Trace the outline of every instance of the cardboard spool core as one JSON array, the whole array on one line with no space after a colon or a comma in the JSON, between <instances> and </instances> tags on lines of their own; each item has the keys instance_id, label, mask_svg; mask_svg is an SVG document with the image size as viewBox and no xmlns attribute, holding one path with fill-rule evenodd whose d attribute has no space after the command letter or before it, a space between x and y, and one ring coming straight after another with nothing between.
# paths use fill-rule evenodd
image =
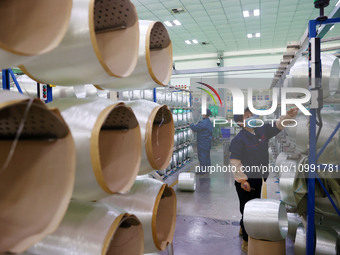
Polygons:
<instances>
[{"instance_id":1,"label":"cardboard spool core","mask_svg":"<svg viewBox=\"0 0 340 255\"><path fill-rule=\"evenodd\" d=\"M131 74L135 67L138 55L139 41L139 29L137 13L133 4L128 0L95 0L93 14L96 39L101 57L109 70L115 75L121 77L126 77Z\"/></svg>"},{"instance_id":2,"label":"cardboard spool core","mask_svg":"<svg viewBox=\"0 0 340 255\"><path fill-rule=\"evenodd\" d=\"M172 46L170 38L166 28L161 22L156 22L153 26L151 30L149 41L150 55L150 61L151 67L154 77L155 82L161 85L167 85L170 79L172 71Z\"/></svg>"},{"instance_id":3,"label":"cardboard spool core","mask_svg":"<svg viewBox=\"0 0 340 255\"><path fill-rule=\"evenodd\" d=\"M27 115L21 135L14 150L13 155L6 168L4 165L9 155L17 132L27 106L27 101L10 105L0 109L0 209L0 223L1 227L0 236L0 253L5 251L22 252L56 228L67 208L73 187L75 170L74 166L75 158L74 143L66 125L61 118L40 103L33 102Z\"/></svg>"},{"instance_id":4,"label":"cardboard spool core","mask_svg":"<svg viewBox=\"0 0 340 255\"><path fill-rule=\"evenodd\" d=\"M140 147L135 145L140 139L140 132L138 122L133 112L130 108L123 105L118 105L110 112L102 126L99 136L99 146L100 160L105 183L111 192L120 192L126 185L132 181L130 177L134 177L137 172L139 167Z\"/></svg>"},{"instance_id":5,"label":"cardboard spool core","mask_svg":"<svg viewBox=\"0 0 340 255\"><path fill-rule=\"evenodd\" d=\"M109 247L105 255L135 255L143 254L143 246L144 248L143 241L144 243L143 234L143 230L142 225L139 221L135 216L125 216L120 223L118 229L114 232L112 237L109 239L111 239Z\"/></svg>"},{"instance_id":6,"label":"cardboard spool core","mask_svg":"<svg viewBox=\"0 0 340 255\"><path fill-rule=\"evenodd\" d=\"M44 53L55 48L63 38L67 30L70 18L72 6L72 0L0 0L0 21L2 25L0 29L0 46L6 50L10 51L17 54L28 55L35 55Z\"/></svg>"},{"instance_id":7,"label":"cardboard spool core","mask_svg":"<svg viewBox=\"0 0 340 255\"><path fill-rule=\"evenodd\" d=\"M156 214L156 228L152 230L157 232L152 235L156 235L158 244L159 245L155 244L162 250L166 249L167 244L172 242L175 229L176 219L176 204L177 206L175 191L171 188L166 185L164 190L161 190L161 194L159 194L161 197Z\"/></svg>"},{"instance_id":8,"label":"cardboard spool core","mask_svg":"<svg viewBox=\"0 0 340 255\"><path fill-rule=\"evenodd\" d=\"M168 164L170 160L173 151L174 137L174 126L171 111L165 106L161 106L163 107L158 108L155 116L152 122L151 136L147 136L147 144L151 144L151 151L147 150L147 156L150 163L155 169L164 169Z\"/></svg>"}]
</instances>

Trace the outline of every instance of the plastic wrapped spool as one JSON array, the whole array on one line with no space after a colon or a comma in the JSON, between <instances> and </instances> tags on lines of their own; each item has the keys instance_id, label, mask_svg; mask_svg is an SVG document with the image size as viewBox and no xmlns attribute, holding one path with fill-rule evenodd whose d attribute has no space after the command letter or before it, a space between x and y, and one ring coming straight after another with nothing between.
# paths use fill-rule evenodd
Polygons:
<instances>
[{"instance_id":1,"label":"plastic wrapped spool","mask_svg":"<svg viewBox=\"0 0 340 255\"><path fill-rule=\"evenodd\" d=\"M245 228L249 236L258 239L270 241L278 241L286 238L288 230L288 222L286 209L283 203L277 200L267 199L254 199L247 202L244 209L244 213L243 220Z\"/></svg>"},{"instance_id":2,"label":"plastic wrapped spool","mask_svg":"<svg viewBox=\"0 0 340 255\"><path fill-rule=\"evenodd\" d=\"M322 79L323 97L326 98L335 94L338 88L340 68L339 66L339 62L338 58L332 55L328 54L321 54L322 72ZM294 87L296 87L308 89L308 58L304 56L298 59L293 66L290 71L290 75L292 76L291 85Z\"/></svg>"},{"instance_id":3,"label":"plastic wrapped spool","mask_svg":"<svg viewBox=\"0 0 340 255\"><path fill-rule=\"evenodd\" d=\"M182 191L195 191L196 189L196 177L195 173L180 173L178 176L178 182L177 187Z\"/></svg>"},{"instance_id":4,"label":"plastic wrapped spool","mask_svg":"<svg viewBox=\"0 0 340 255\"><path fill-rule=\"evenodd\" d=\"M69 86L87 84L98 84L111 80L119 81L120 78L129 76L133 71L136 65L138 57L139 37L139 27L137 14L134 6L129 0L73 0L73 4L70 23L66 35L57 48L46 54L37 57L20 67L28 76L37 81L44 84L51 84ZM57 10L54 3L52 11ZM37 19L43 19L40 15ZM51 20L49 17L44 20ZM55 0L59 5L59 0Z\"/></svg>"},{"instance_id":5,"label":"plastic wrapped spool","mask_svg":"<svg viewBox=\"0 0 340 255\"><path fill-rule=\"evenodd\" d=\"M177 127L179 126L178 121L178 116L177 112L172 111L172 115L174 123L174 126Z\"/></svg>"},{"instance_id":6,"label":"plastic wrapped spool","mask_svg":"<svg viewBox=\"0 0 340 255\"><path fill-rule=\"evenodd\" d=\"M183 154L183 149L179 149L181 150L178 150L178 163L181 164L182 164L184 160L183 161L184 152Z\"/></svg>"},{"instance_id":7,"label":"plastic wrapped spool","mask_svg":"<svg viewBox=\"0 0 340 255\"><path fill-rule=\"evenodd\" d=\"M74 185L75 169L75 158L76 154L73 140L68 127L61 116L58 110L49 110L42 101L28 97L18 93L7 91L0 91L0 98L0 201L0 223L1 227L0 236L0 253L7 252L19 253L25 250L48 234L53 232L61 221L69 203Z\"/></svg>"},{"instance_id":8,"label":"plastic wrapped spool","mask_svg":"<svg viewBox=\"0 0 340 255\"><path fill-rule=\"evenodd\" d=\"M302 221L301 218L298 214L294 213L287 213L288 223L288 231L287 238L288 236L291 240L295 240L297 229L300 223L301 225Z\"/></svg>"},{"instance_id":9,"label":"plastic wrapped spool","mask_svg":"<svg viewBox=\"0 0 340 255\"><path fill-rule=\"evenodd\" d=\"M76 201L71 201L70 205L64 218L57 230L43 239L28 250L29 254L40 255L61 255L78 254L87 255L100 254L111 255L115 254L130 255L139 255L143 254L144 245L143 244L143 229L141 223L136 216L125 213L122 209L114 206L101 203L95 203Z\"/></svg>"},{"instance_id":10,"label":"plastic wrapped spool","mask_svg":"<svg viewBox=\"0 0 340 255\"><path fill-rule=\"evenodd\" d=\"M152 89L147 89L143 91L144 94L143 99L146 100L150 101L154 101L154 93Z\"/></svg>"},{"instance_id":11,"label":"plastic wrapped spool","mask_svg":"<svg viewBox=\"0 0 340 255\"><path fill-rule=\"evenodd\" d=\"M315 255L337 255L337 236L338 236L336 231L328 227L322 226L317 225L315 229L316 234L315 249ZM300 224L297 229L294 248L294 254L297 255L305 255L306 253L306 232L303 225L301 224Z\"/></svg>"},{"instance_id":12,"label":"plastic wrapped spool","mask_svg":"<svg viewBox=\"0 0 340 255\"><path fill-rule=\"evenodd\" d=\"M1 24L4 24L0 30L0 68L4 69L19 65L31 60L37 55L46 53L56 48L64 37L70 20L72 5L72 0L53 0L49 1L39 0L19 0L15 1L7 0L3 0L0 4L0 17Z\"/></svg>"},{"instance_id":13,"label":"plastic wrapped spool","mask_svg":"<svg viewBox=\"0 0 340 255\"><path fill-rule=\"evenodd\" d=\"M188 139L189 141L193 141L194 137L194 136L193 132L191 128L189 128L188 131Z\"/></svg>"},{"instance_id":14,"label":"plastic wrapped spool","mask_svg":"<svg viewBox=\"0 0 340 255\"><path fill-rule=\"evenodd\" d=\"M129 190L133 184L136 176L138 172L141 159L141 135L139 126L136 117L131 109L123 103L116 103L107 99L58 99L48 105L54 107L59 107L66 122L69 126L73 136L77 150L76 165L76 178L74 191L72 197L81 200L93 201L117 192L125 192Z\"/></svg>"},{"instance_id":15,"label":"plastic wrapped spool","mask_svg":"<svg viewBox=\"0 0 340 255\"><path fill-rule=\"evenodd\" d=\"M183 144L184 142L184 130L182 130L179 132L180 136L180 144Z\"/></svg>"},{"instance_id":16,"label":"plastic wrapped spool","mask_svg":"<svg viewBox=\"0 0 340 255\"><path fill-rule=\"evenodd\" d=\"M188 123L193 123L194 122L193 115L192 111L190 111L186 114L189 115L187 117Z\"/></svg>"},{"instance_id":17,"label":"plastic wrapped spool","mask_svg":"<svg viewBox=\"0 0 340 255\"><path fill-rule=\"evenodd\" d=\"M178 164L178 155L177 151L174 151L173 155L172 156L171 166L172 168L176 168Z\"/></svg>"},{"instance_id":18,"label":"plastic wrapped spool","mask_svg":"<svg viewBox=\"0 0 340 255\"><path fill-rule=\"evenodd\" d=\"M174 142L174 125L171 111L169 109L166 105L160 105L150 101L140 100L142 101L128 102L127 103L133 110L139 123L141 131L142 145L142 158L139 171L139 175L150 173L153 170L162 170L166 168L170 161L173 152Z\"/></svg>"},{"instance_id":19,"label":"plastic wrapped spool","mask_svg":"<svg viewBox=\"0 0 340 255\"><path fill-rule=\"evenodd\" d=\"M132 92L130 91L123 91L125 92L121 92L122 98L120 98L124 101L131 101L131 99L132 95L131 97Z\"/></svg>"},{"instance_id":20,"label":"plastic wrapped spool","mask_svg":"<svg viewBox=\"0 0 340 255\"><path fill-rule=\"evenodd\" d=\"M169 88L165 88L165 95L166 105L171 106L173 106L172 99L172 94L170 89Z\"/></svg>"},{"instance_id":21,"label":"plastic wrapped spool","mask_svg":"<svg viewBox=\"0 0 340 255\"><path fill-rule=\"evenodd\" d=\"M186 125L187 123L187 115L186 110L183 110L183 117L182 115L183 120L183 124Z\"/></svg>"},{"instance_id":22,"label":"plastic wrapped spool","mask_svg":"<svg viewBox=\"0 0 340 255\"><path fill-rule=\"evenodd\" d=\"M328 213L337 214L337 213L331 203L328 197L315 197L315 206L319 211ZM339 208L339 203L337 203L337 201L336 197L332 194L330 195L333 200L338 208Z\"/></svg>"},{"instance_id":23,"label":"plastic wrapped spool","mask_svg":"<svg viewBox=\"0 0 340 255\"><path fill-rule=\"evenodd\" d=\"M183 95L182 91L178 91L178 105L179 107L183 107Z\"/></svg>"},{"instance_id":24,"label":"plastic wrapped spool","mask_svg":"<svg viewBox=\"0 0 340 255\"><path fill-rule=\"evenodd\" d=\"M183 150L183 157L185 161L188 157L188 147L184 147Z\"/></svg>"},{"instance_id":25,"label":"plastic wrapped spool","mask_svg":"<svg viewBox=\"0 0 340 255\"><path fill-rule=\"evenodd\" d=\"M309 132L309 127L308 129L309 122L308 117L303 115L298 115L296 119L297 123L297 126L293 128L288 128L292 131L288 134L290 135L295 132L295 135L296 149L303 154L308 154L309 138L308 136ZM334 111L330 111L324 110L322 114L323 127L316 145L318 151L323 146L331 134L334 130L338 122L340 122L340 117L339 112ZM338 156L340 153L340 132L337 132L320 157L318 163L336 164L340 164L340 157Z\"/></svg>"},{"instance_id":26,"label":"plastic wrapped spool","mask_svg":"<svg viewBox=\"0 0 340 255\"><path fill-rule=\"evenodd\" d=\"M142 224L144 232L144 253L155 253L164 250L168 244L172 242L174 234L176 221L176 208L177 204L175 191L162 182L151 178L146 178L144 179L137 179L130 192L120 195L116 195L103 199L103 202L121 207L128 212L136 215Z\"/></svg>"},{"instance_id":27,"label":"plastic wrapped spool","mask_svg":"<svg viewBox=\"0 0 340 255\"><path fill-rule=\"evenodd\" d=\"M177 122L178 120L178 126L182 126L184 124L183 121L183 113L179 113L178 111L177 117L178 115L177 119L178 118Z\"/></svg>"},{"instance_id":28,"label":"plastic wrapped spool","mask_svg":"<svg viewBox=\"0 0 340 255\"><path fill-rule=\"evenodd\" d=\"M164 88L157 88L156 91L156 97L157 103L162 104L167 104L165 97L165 92Z\"/></svg>"},{"instance_id":29,"label":"plastic wrapped spool","mask_svg":"<svg viewBox=\"0 0 340 255\"><path fill-rule=\"evenodd\" d=\"M166 27L160 21L155 21L139 20L140 39L139 46L139 55L137 65L135 69L131 75L125 79L108 81L103 83L98 84L101 88L117 90L123 90L137 88L142 89L153 88L157 86L164 86L168 84L170 80L172 72L172 44Z\"/></svg>"},{"instance_id":30,"label":"plastic wrapped spool","mask_svg":"<svg viewBox=\"0 0 340 255\"><path fill-rule=\"evenodd\" d=\"M143 98L143 91L141 90L132 90L132 99L133 101L140 100Z\"/></svg>"},{"instance_id":31,"label":"plastic wrapped spool","mask_svg":"<svg viewBox=\"0 0 340 255\"><path fill-rule=\"evenodd\" d=\"M194 152L193 147L194 146L190 145L188 147L188 158L192 159L193 157L194 159Z\"/></svg>"},{"instance_id":32,"label":"plastic wrapped spool","mask_svg":"<svg viewBox=\"0 0 340 255\"><path fill-rule=\"evenodd\" d=\"M174 135L174 146L177 146L178 144L178 135L177 131Z\"/></svg>"},{"instance_id":33,"label":"plastic wrapped spool","mask_svg":"<svg viewBox=\"0 0 340 255\"><path fill-rule=\"evenodd\" d=\"M173 89L171 94L172 106L174 107L178 107L178 95Z\"/></svg>"}]
</instances>

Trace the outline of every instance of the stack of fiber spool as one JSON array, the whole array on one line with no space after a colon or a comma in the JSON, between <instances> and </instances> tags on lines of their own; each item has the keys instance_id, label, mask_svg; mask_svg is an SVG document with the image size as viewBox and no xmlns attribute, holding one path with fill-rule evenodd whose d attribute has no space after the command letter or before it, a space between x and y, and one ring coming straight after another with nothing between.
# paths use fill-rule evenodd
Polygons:
<instances>
[{"instance_id":1,"label":"stack of fiber spool","mask_svg":"<svg viewBox=\"0 0 340 255\"><path fill-rule=\"evenodd\" d=\"M286 255L285 241L288 231L288 224L286 208L283 203L277 200L265 199L253 199L246 203L244 210L244 216L243 218L244 226L249 236L248 247L248 255L265 255L267 254Z\"/></svg>"},{"instance_id":2,"label":"stack of fiber spool","mask_svg":"<svg viewBox=\"0 0 340 255\"><path fill-rule=\"evenodd\" d=\"M149 95L142 90L168 84L172 70L172 44L166 29L160 21L138 21L134 5L128 0L75 0L41 1L22 0L18 1L2 1L1 18L14 24L4 23L13 30L20 23L21 34L15 38L6 33L7 37L1 38L1 68L19 66L32 80L45 84L53 84L66 87L55 89L61 95L48 108L39 100L11 92L0 91L0 140L1 144L0 195L0 206L7 209L0 212L0 224L3 228L0 235L0 253L8 252L41 255L59 255L80 254L84 255L111 254L137 255L162 251L173 239L176 217L176 197L174 191L162 182L147 178L140 179L136 176L167 168L173 153L174 124L171 113L167 106L145 101L123 103L101 98L95 95L97 90L85 88L84 84L96 84L97 88L113 91L137 90L132 97L139 99ZM75 85L84 87L84 98L78 100ZM7 14L15 11L18 15L9 18ZM27 8L31 11L35 15L27 15ZM18 46L12 49L9 44Z\"/></svg>"}]
</instances>

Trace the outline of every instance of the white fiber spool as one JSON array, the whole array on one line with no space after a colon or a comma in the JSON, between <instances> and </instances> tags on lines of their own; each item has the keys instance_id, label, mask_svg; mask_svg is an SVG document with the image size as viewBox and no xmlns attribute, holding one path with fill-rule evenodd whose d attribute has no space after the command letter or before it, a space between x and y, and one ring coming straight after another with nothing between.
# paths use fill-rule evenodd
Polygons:
<instances>
[{"instance_id":1,"label":"white fiber spool","mask_svg":"<svg viewBox=\"0 0 340 255\"><path fill-rule=\"evenodd\" d=\"M156 88L156 100L158 104L167 104L166 102L165 93L165 89L163 88ZM153 91L152 89L151 91Z\"/></svg>"},{"instance_id":2,"label":"white fiber spool","mask_svg":"<svg viewBox=\"0 0 340 255\"><path fill-rule=\"evenodd\" d=\"M177 113L178 119L178 126L182 126L183 124L183 113L182 113L178 111L178 115Z\"/></svg>"},{"instance_id":3,"label":"white fiber spool","mask_svg":"<svg viewBox=\"0 0 340 255\"><path fill-rule=\"evenodd\" d=\"M172 157L171 167L174 168L176 168L178 164L178 155L177 151L174 151Z\"/></svg>"},{"instance_id":4,"label":"white fiber spool","mask_svg":"<svg viewBox=\"0 0 340 255\"><path fill-rule=\"evenodd\" d=\"M179 149L181 150L178 150L178 163L181 164L183 163L183 149Z\"/></svg>"},{"instance_id":5,"label":"white fiber spool","mask_svg":"<svg viewBox=\"0 0 340 255\"><path fill-rule=\"evenodd\" d=\"M337 239L338 235L337 232L329 227L316 225L315 232L316 232L315 251L315 255L337 255L337 248L338 250ZM294 254L297 255L305 255L306 253L306 232L303 225L301 224L300 224L297 229L294 248Z\"/></svg>"},{"instance_id":6,"label":"white fiber spool","mask_svg":"<svg viewBox=\"0 0 340 255\"><path fill-rule=\"evenodd\" d=\"M179 140L178 134L177 131L174 135L174 146L178 146L179 142L178 140Z\"/></svg>"},{"instance_id":7,"label":"white fiber spool","mask_svg":"<svg viewBox=\"0 0 340 255\"><path fill-rule=\"evenodd\" d=\"M18 93L7 91L0 91L0 209L0 253L7 252L20 253L55 230L61 221L70 201L74 186L76 155L75 147L70 130L58 110L49 110L41 100L31 98Z\"/></svg>"},{"instance_id":8,"label":"white fiber spool","mask_svg":"<svg viewBox=\"0 0 340 255\"><path fill-rule=\"evenodd\" d=\"M188 147L188 158L193 159L194 157L194 153L193 146L190 144Z\"/></svg>"},{"instance_id":9,"label":"white fiber spool","mask_svg":"<svg viewBox=\"0 0 340 255\"><path fill-rule=\"evenodd\" d=\"M178 120L178 116L177 111L175 113L173 109L172 114L173 119L174 123L174 126L177 127L179 126Z\"/></svg>"},{"instance_id":10,"label":"white fiber spool","mask_svg":"<svg viewBox=\"0 0 340 255\"><path fill-rule=\"evenodd\" d=\"M147 90L143 90L144 95L143 98L144 100L153 101L154 101L154 94L152 89L145 89Z\"/></svg>"},{"instance_id":11,"label":"white fiber spool","mask_svg":"<svg viewBox=\"0 0 340 255\"><path fill-rule=\"evenodd\" d=\"M40 255L68 255L72 254L91 255L97 254L108 255L113 255L117 254L124 255L142 255L144 246L143 243L143 230L141 222L133 215L129 215L121 209L113 205L109 205L102 203L95 203L75 201L71 201L69 207L63 220L55 232L47 236L28 250L29 254Z\"/></svg>"},{"instance_id":12,"label":"white fiber spool","mask_svg":"<svg viewBox=\"0 0 340 255\"><path fill-rule=\"evenodd\" d=\"M196 177L195 173L180 173L178 176L178 188L182 191L195 191L196 189Z\"/></svg>"},{"instance_id":13,"label":"white fiber spool","mask_svg":"<svg viewBox=\"0 0 340 255\"><path fill-rule=\"evenodd\" d=\"M288 231L288 222L286 209L283 203L277 200L267 199L254 199L247 202L244 209L244 214L243 218L244 226L249 236L258 239L270 241L279 241L286 238Z\"/></svg>"},{"instance_id":14,"label":"white fiber spool","mask_svg":"<svg viewBox=\"0 0 340 255\"><path fill-rule=\"evenodd\" d=\"M163 182L149 178L137 179L135 183L129 192L121 195L116 195L103 199L102 202L121 207L126 211L137 216L142 224L144 232L144 253L155 253L164 250L168 244L172 242L175 229L176 219L176 208L177 204L176 199L176 195L173 189L164 184Z\"/></svg>"},{"instance_id":15,"label":"white fiber spool","mask_svg":"<svg viewBox=\"0 0 340 255\"><path fill-rule=\"evenodd\" d=\"M81 200L93 201L118 192L125 192L129 190L133 184L136 176L138 172L141 160L141 135L139 126L136 117L131 109L123 103L119 103L106 99L58 99L48 105L54 107L59 107L66 122L69 126L74 139L77 151L76 164L76 177L75 186L72 197Z\"/></svg>"},{"instance_id":16,"label":"white fiber spool","mask_svg":"<svg viewBox=\"0 0 340 255\"><path fill-rule=\"evenodd\" d=\"M296 145L296 149L303 154L308 154L309 128L308 129L309 122L308 117L300 114L296 117L297 126L293 128L288 128L292 130L289 135L295 131L295 136L294 134ZM340 120L340 116L339 112L335 111L331 111L324 110L322 113L323 127L321 131L320 136L316 144L317 150L320 150L334 130L337 124ZM336 164L340 164L340 156L339 158L340 150L340 132L337 132L328 145L323 153L319 158L318 163Z\"/></svg>"},{"instance_id":17,"label":"white fiber spool","mask_svg":"<svg viewBox=\"0 0 340 255\"><path fill-rule=\"evenodd\" d=\"M183 148L183 157L185 161L188 157L188 147L187 146Z\"/></svg>"},{"instance_id":18,"label":"white fiber spool","mask_svg":"<svg viewBox=\"0 0 340 255\"><path fill-rule=\"evenodd\" d=\"M123 90L128 88L132 89L137 88L142 89L153 88L159 86L164 86L168 84L170 80L172 72L172 44L166 27L160 21L155 21L139 20L139 29L140 33L139 48L139 55L137 65L135 69L130 76L124 79L108 81L101 83L97 83L101 88L117 90ZM129 43L127 39L125 43ZM125 54L119 54L123 56Z\"/></svg>"},{"instance_id":19,"label":"white fiber spool","mask_svg":"<svg viewBox=\"0 0 340 255\"><path fill-rule=\"evenodd\" d=\"M171 112L166 105L160 105L150 101L140 100L140 101L130 102L126 102L133 110L139 123L141 131L142 145L142 158L139 171L139 175L150 173L153 170L162 170L166 168L170 161L174 145L174 125Z\"/></svg>"},{"instance_id":20,"label":"white fiber spool","mask_svg":"<svg viewBox=\"0 0 340 255\"><path fill-rule=\"evenodd\" d=\"M187 114L186 110L183 110L183 125L186 125L187 123Z\"/></svg>"},{"instance_id":21,"label":"white fiber spool","mask_svg":"<svg viewBox=\"0 0 340 255\"><path fill-rule=\"evenodd\" d=\"M335 94L338 88L340 68L339 66L339 62L338 58L332 55L328 54L321 54L322 72L322 79L323 97L326 98ZM290 84L294 87L304 88L308 89L308 59L306 56L302 56L297 60L292 68L291 67L290 74L292 79Z\"/></svg>"},{"instance_id":22,"label":"white fiber spool","mask_svg":"<svg viewBox=\"0 0 340 255\"><path fill-rule=\"evenodd\" d=\"M118 80L120 78L129 76L133 71L137 64L139 43L139 27L137 14L134 5L128 0L73 0L73 4L70 22L66 35L57 48L47 53L37 57L20 67L31 78L44 84L49 84L69 86L88 84L99 84L107 81ZM56 4L51 4L55 10ZM42 19L40 15L37 19ZM56 3L61 1L55 0Z\"/></svg>"},{"instance_id":23,"label":"white fiber spool","mask_svg":"<svg viewBox=\"0 0 340 255\"><path fill-rule=\"evenodd\" d=\"M0 30L0 69L10 68L30 61L36 56L49 52L57 47L64 37L70 21L72 6L72 0L52 0L48 1L40 0L2 0L0 3L0 22L3 24Z\"/></svg>"},{"instance_id":24,"label":"white fiber spool","mask_svg":"<svg viewBox=\"0 0 340 255\"><path fill-rule=\"evenodd\" d=\"M288 223L288 232L287 236L292 240L295 240L297 229L300 223L301 225L302 221L301 218L298 214L294 213L287 213Z\"/></svg>"},{"instance_id":25,"label":"white fiber spool","mask_svg":"<svg viewBox=\"0 0 340 255\"><path fill-rule=\"evenodd\" d=\"M189 141L193 141L194 137L194 134L191 128L189 128L188 131L188 139Z\"/></svg>"}]
</instances>

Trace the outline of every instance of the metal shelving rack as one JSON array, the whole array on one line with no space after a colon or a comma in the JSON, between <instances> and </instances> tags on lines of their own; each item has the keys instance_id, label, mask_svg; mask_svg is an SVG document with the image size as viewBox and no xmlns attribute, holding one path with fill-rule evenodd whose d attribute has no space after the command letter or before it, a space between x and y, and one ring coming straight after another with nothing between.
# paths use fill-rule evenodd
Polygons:
<instances>
[{"instance_id":1,"label":"metal shelving rack","mask_svg":"<svg viewBox=\"0 0 340 255\"><path fill-rule=\"evenodd\" d=\"M323 170L327 170L333 167L335 169L340 169L340 165L323 165L317 164L318 159L334 136L340 128L340 123L339 123L326 142L317 154L316 146L317 138L316 131L317 133L317 111L322 108L322 87L321 83L322 71L320 53L321 37L325 34L317 34L317 26L328 26L334 24L340 23L340 18L331 18L333 19L319 20L310 20L308 25L310 49L310 57L309 62L311 82L310 89L312 95L310 109L311 117L310 115L309 136L309 169ZM308 200L307 218L306 255L314 255L315 249L315 180L319 182L338 214L340 217L340 212L324 186L316 171L308 171L308 193L307 202Z\"/></svg>"}]
</instances>

